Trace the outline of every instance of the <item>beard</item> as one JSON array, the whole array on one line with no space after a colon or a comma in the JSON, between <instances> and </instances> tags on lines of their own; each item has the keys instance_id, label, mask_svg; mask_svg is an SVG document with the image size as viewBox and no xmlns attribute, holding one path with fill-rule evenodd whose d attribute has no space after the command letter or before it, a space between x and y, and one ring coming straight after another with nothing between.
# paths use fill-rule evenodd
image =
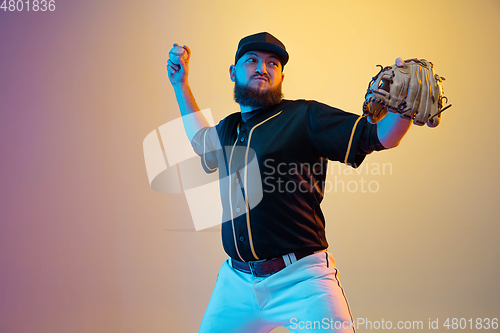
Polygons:
<instances>
[{"instance_id":1,"label":"beard","mask_svg":"<svg viewBox=\"0 0 500 333\"><path fill-rule=\"evenodd\" d=\"M282 82L280 82L278 86L261 91L244 85L236 79L234 89L234 98L235 102L243 106L247 106L251 107L255 109L264 109L280 103L284 96L282 93Z\"/></svg>"}]
</instances>

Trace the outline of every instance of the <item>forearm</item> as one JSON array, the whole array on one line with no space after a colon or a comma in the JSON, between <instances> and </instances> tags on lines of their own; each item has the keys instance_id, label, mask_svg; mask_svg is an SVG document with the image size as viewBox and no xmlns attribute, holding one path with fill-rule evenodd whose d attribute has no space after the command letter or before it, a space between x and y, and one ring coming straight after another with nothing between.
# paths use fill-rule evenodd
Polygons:
<instances>
[{"instance_id":1,"label":"forearm","mask_svg":"<svg viewBox=\"0 0 500 333\"><path fill-rule=\"evenodd\" d=\"M201 112L195 100L191 90L188 83L181 83L173 85L176 97L180 110L183 121L184 127L189 140L191 141L194 136L201 128L209 126L208 122Z\"/></svg>"},{"instance_id":2,"label":"forearm","mask_svg":"<svg viewBox=\"0 0 500 333\"><path fill-rule=\"evenodd\" d=\"M409 129L412 123L410 120L403 119L398 113L389 113L377 123L377 132L378 138L381 144L387 149L392 148L398 146L401 140Z\"/></svg>"}]
</instances>

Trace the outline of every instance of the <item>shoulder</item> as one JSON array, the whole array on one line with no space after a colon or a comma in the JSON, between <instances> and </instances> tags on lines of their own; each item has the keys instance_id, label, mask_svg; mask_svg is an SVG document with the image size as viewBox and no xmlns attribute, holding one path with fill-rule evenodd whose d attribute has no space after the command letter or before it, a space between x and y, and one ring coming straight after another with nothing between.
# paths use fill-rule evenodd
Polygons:
<instances>
[{"instance_id":1,"label":"shoulder","mask_svg":"<svg viewBox=\"0 0 500 333\"><path fill-rule=\"evenodd\" d=\"M230 114L221 120L216 126L219 130L224 128L233 127L233 126L238 124L241 120L241 116L240 112L235 112Z\"/></svg>"},{"instance_id":2,"label":"shoulder","mask_svg":"<svg viewBox=\"0 0 500 333\"><path fill-rule=\"evenodd\" d=\"M284 100L281 108L287 116L309 119L321 119L325 117L333 117L338 118L353 117L353 116L357 118L359 116L352 113L344 111L338 108L319 102L315 100L298 99L296 100Z\"/></svg>"},{"instance_id":3,"label":"shoulder","mask_svg":"<svg viewBox=\"0 0 500 333\"><path fill-rule=\"evenodd\" d=\"M331 106L321 102L315 101L310 101L310 109L314 111L321 112L329 112L341 114L350 113L335 107Z\"/></svg>"},{"instance_id":4,"label":"shoulder","mask_svg":"<svg viewBox=\"0 0 500 333\"><path fill-rule=\"evenodd\" d=\"M283 108L295 108L304 105L308 105L313 101L303 99L299 99L293 100L283 99L281 103L279 103L283 105Z\"/></svg>"},{"instance_id":5,"label":"shoulder","mask_svg":"<svg viewBox=\"0 0 500 333\"><path fill-rule=\"evenodd\" d=\"M280 110L282 110L287 114L291 115L293 114L298 115L296 114L306 113L312 101L308 100L301 99L293 100L285 100L284 98L280 104Z\"/></svg>"},{"instance_id":6,"label":"shoulder","mask_svg":"<svg viewBox=\"0 0 500 333\"><path fill-rule=\"evenodd\" d=\"M240 118L241 116L240 112L235 112L228 115L219 122L219 124L222 124L224 122L229 122L234 121Z\"/></svg>"},{"instance_id":7,"label":"shoulder","mask_svg":"<svg viewBox=\"0 0 500 333\"><path fill-rule=\"evenodd\" d=\"M324 111L338 113L349 113L340 109L326 104L315 100L298 99L296 100L286 100L287 104L286 105L287 108L296 109L300 108L304 108L304 107L313 112L319 112Z\"/></svg>"}]
</instances>

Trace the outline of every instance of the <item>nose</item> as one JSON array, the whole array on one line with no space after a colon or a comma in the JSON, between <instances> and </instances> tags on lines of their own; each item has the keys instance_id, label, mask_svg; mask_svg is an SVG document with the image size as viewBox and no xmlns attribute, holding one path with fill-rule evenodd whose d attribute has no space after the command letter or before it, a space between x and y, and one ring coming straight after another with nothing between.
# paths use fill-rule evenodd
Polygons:
<instances>
[{"instance_id":1,"label":"nose","mask_svg":"<svg viewBox=\"0 0 500 333\"><path fill-rule=\"evenodd\" d=\"M259 61L255 70L255 73L259 73L261 75L267 74L267 72L265 62L261 61Z\"/></svg>"}]
</instances>

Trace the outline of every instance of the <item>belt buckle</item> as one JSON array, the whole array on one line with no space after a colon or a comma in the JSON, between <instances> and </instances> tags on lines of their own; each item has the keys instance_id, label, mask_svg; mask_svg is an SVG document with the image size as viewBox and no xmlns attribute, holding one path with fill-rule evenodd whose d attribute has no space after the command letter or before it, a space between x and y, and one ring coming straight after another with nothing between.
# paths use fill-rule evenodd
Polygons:
<instances>
[{"instance_id":1,"label":"belt buckle","mask_svg":"<svg viewBox=\"0 0 500 333\"><path fill-rule=\"evenodd\" d=\"M254 277L257 277L257 274L255 270L255 262L249 261L248 264L251 272Z\"/></svg>"}]
</instances>

